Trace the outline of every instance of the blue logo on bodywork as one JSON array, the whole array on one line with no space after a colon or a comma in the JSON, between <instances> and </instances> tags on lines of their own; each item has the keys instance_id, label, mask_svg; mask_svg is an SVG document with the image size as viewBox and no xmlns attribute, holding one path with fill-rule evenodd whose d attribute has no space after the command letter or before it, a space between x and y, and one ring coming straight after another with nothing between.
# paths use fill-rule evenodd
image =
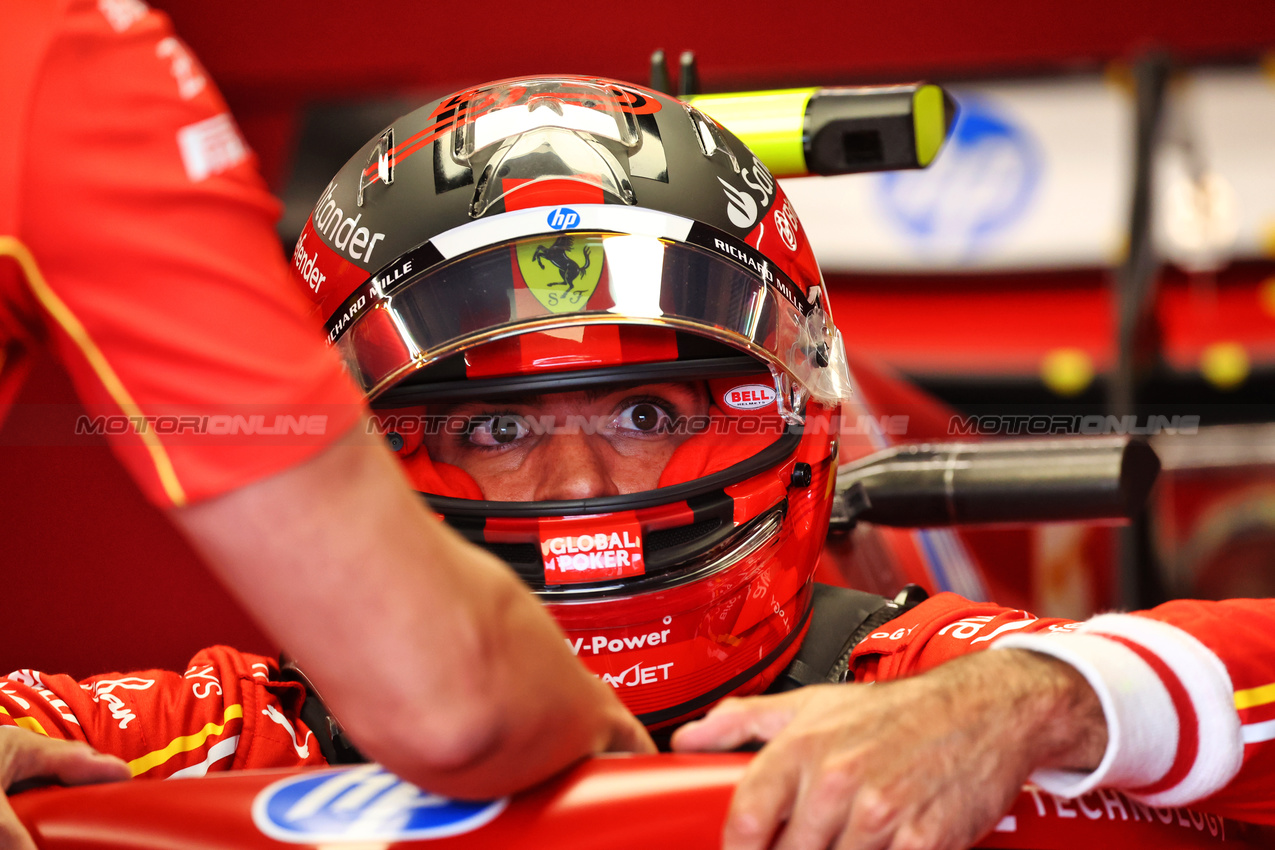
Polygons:
<instances>
[{"instance_id":1,"label":"blue logo on bodywork","mask_svg":"<svg viewBox=\"0 0 1275 850\"><path fill-rule=\"evenodd\" d=\"M879 196L888 219L894 222L918 248L957 263L989 248L996 238L1022 220L1037 195L1044 167L1041 149L1028 130L986 98L962 94L957 121L944 150L927 170L883 173L878 181Z\"/></svg>"},{"instance_id":2,"label":"blue logo on bodywork","mask_svg":"<svg viewBox=\"0 0 1275 850\"><path fill-rule=\"evenodd\" d=\"M507 806L508 798L491 801L459 801L428 793L373 764L354 768L307 772L275 783L260 791L253 803L253 820L261 831L275 840L293 843L321 843L327 841L391 841L440 838L472 831L493 820Z\"/></svg>"}]
</instances>

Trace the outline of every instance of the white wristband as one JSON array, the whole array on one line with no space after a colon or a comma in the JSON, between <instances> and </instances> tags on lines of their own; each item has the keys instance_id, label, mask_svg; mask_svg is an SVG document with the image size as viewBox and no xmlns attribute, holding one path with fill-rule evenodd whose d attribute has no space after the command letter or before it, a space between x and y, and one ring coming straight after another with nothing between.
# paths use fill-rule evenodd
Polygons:
<instances>
[{"instance_id":1,"label":"white wristband","mask_svg":"<svg viewBox=\"0 0 1275 850\"><path fill-rule=\"evenodd\" d=\"M1108 726L1108 744L1100 765L1090 773L1053 769L1041 769L1033 773L1031 779L1044 790L1065 797L1079 796L1099 786L1137 788L1160 780L1173 764L1179 735L1178 718L1171 696L1155 671L1136 653L1124 645L1100 636L1072 632L1068 633L1007 635L993 644L992 649L1024 649L1052 656L1076 668L1085 678L1099 699Z\"/></svg>"}]
</instances>

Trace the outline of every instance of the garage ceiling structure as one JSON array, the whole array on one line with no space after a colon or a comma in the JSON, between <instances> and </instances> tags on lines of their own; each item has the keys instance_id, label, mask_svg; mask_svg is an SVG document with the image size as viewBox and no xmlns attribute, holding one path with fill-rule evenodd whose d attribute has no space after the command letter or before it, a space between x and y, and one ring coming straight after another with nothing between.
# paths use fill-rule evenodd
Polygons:
<instances>
[{"instance_id":1,"label":"garage ceiling structure","mask_svg":"<svg viewBox=\"0 0 1275 850\"><path fill-rule=\"evenodd\" d=\"M312 101L420 92L426 96L501 77L545 73L588 73L645 83L650 53L661 48L674 58L683 50L695 51L705 92L798 85L890 82L922 76L945 79L1093 70L1159 47L1190 63L1248 59L1275 48L1275 16L1266 0L1237 0L1207 5L1191 0L981 0L900 0L888 3L659 1L574 7L562 3L493 1L480 4L334 0L226 0L213 4L192 0L156 0L219 84L271 177L280 177L297 111Z\"/></svg>"}]
</instances>

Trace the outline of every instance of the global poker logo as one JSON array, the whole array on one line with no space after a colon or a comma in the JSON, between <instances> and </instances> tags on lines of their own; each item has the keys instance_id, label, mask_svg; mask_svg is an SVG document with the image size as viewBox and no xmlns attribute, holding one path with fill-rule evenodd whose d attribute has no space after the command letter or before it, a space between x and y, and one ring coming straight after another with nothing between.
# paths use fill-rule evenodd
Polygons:
<instances>
[{"instance_id":1,"label":"global poker logo","mask_svg":"<svg viewBox=\"0 0 1275 850\"><path fill-rule=\"evenodd\" d=\"M580 223L581 217L579 213L568 207L560 207L552 210L547 217L547 223L552 229L560 231L573 227Z\"/></svg>"},{"instance_id":2,"label":"global poker logo","mask_svg":"<svg viewBox=\"0 0 1275 850\"><path fill-rule=\"evenodd\" d=\"M641 545L641 537L626 530L621 532L574 535L550 538L541 542L547 578L554 573L559 581L593 581L598 579L638 574L643 572Z\"/></svg>"},{"instance_id":3,"label":"global poker logo","mask_svg":"<svg viewBox=\"0 0 1275 850\"><path fill-rule=\"evenodd\" d=\"M580 518L540 519L540 541L546 584L581 583L643 575L645 571L640 525L634 520L618 520L613 518L591 521Z\"/></svg>"}]
</instances>

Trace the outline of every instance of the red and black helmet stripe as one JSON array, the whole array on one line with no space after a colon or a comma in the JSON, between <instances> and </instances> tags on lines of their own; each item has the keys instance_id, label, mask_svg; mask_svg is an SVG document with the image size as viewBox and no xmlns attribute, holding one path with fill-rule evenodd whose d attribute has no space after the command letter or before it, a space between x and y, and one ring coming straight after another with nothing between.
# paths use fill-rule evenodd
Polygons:
<instances>
[{"instance_id":1,"label":"red and black helmet stripe","mask_svg":"<svg viewBox=\"0 0 1275 850\"><path fill-rule=\"evenodd\" d=\"M433 509L446 517L478 516L513 517L589 516L650 508L708 494L777 467L798 448L802 439L802 427L790 424L776 440L756 454L725 469L691 481L641 492L583 499L524 502L506 502L448 497L422 493Z\"/></svg>"},{"instance_id":2,"label":"red and black helmet stripe","mask_svg":"<svg viewBox=\"0 0 1275 850\"><path fill-rule=\"evenodd\" d=\"M643 530L646 577L661 581L660 574L683 567L724 544L736 535L748 532L755 523L738 526L734 524L735 503L733 497L721 490L692 497L685 501L666 504L655 510L638 514ZM539 546L536 520L452 515L443 512L443 518L465 537L503 560L535 591L546 587L543 561ZM640 592L644 579L629 579L625 581L626 592ZM780 504L777 509L786 511L786 504Z\"/></svg>"},{"instance_id":3,"label":"red and black helmet stripe","mask_svg":"<svg viewBox=\"0 0 1275 850\"><path fill-rule=\"evenodd\" d=\"M639 518L644 530L644 548L648 572L658 571L683 562L715 547L733 533L734 499L721 489L692 497L684 501L670 503ZM442 512L444 519L472 542L482 546L508 563L533 587L544 587L544 568L537 537L538 525L535 519L485 517L476 515L456 515ZM427 496L432 504L436 498Z\"/></svg>"}]
</instances>

